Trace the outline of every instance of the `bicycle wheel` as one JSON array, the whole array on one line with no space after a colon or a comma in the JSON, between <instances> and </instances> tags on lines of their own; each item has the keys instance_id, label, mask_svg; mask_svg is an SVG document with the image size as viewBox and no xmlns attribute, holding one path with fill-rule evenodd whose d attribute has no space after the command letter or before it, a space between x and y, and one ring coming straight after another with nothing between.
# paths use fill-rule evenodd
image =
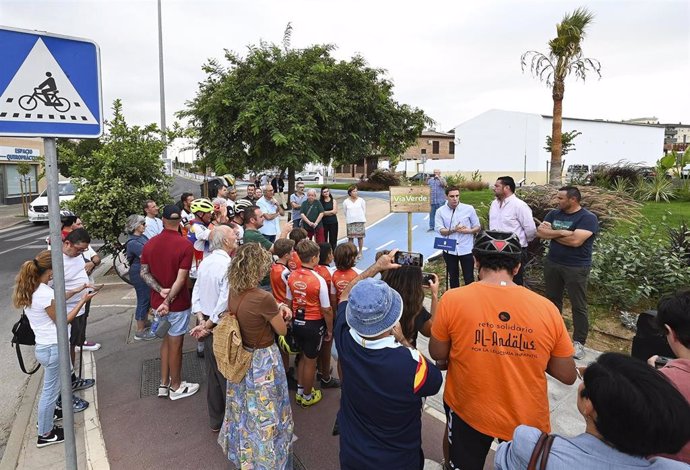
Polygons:
<instances>
[{"instance_id":1,"label":"bicycle wheel","mask_svg":"<svg viewBox=\"0 0 690 470\"><path fill-rule=\"evenodd\" d=\"M70 101L63 97L55 98L55 102L54 107L58 112L67 112L70 108L71 106Z\"/></svg>"},{"instance_id":2,"label":"bicycle wheel","mask_svg":"<svg viewBox=\"0 0 690 470\"><path fill-rule=\"evenodd\" d=\"M21 108L27 111L30 111L36 108L37 104L37 98L33 95L24 95L19 98L18 104Z\"/></svg>"}]
</instances>

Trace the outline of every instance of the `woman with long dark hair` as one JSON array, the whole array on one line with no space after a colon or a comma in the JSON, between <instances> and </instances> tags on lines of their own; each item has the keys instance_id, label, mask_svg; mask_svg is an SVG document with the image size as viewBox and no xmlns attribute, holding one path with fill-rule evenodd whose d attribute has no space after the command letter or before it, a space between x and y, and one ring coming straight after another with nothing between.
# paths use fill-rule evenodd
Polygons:
<instances>
[{"instance_id":1,"label":"woman with long dark hair","mask_svg":"<svg viewBox=\"0 0 690 470\"><path fill-rule=\"evenodd\" d=\"M438 303L438 279L435 274L433 279L425 284L421 268L417 266L402 265L399 269L389 271L383 280L392 288L400 294L403 300L403 311L400 321L402 332L409 345L416 348L416 342L419 332L426 337L430 337L433 319ZM431 292L431 312L427 311L423 304L426 289Z\"/></svg>"},{"instance_id":2,"label":"woman with long dark hair","mask_svg":"<svg viewBox=\"0 0 690 470\"><path fill-rule=\"evenodd\" d=\"M218 441L227 457L236 468L274 469L279 470L292 468L292 454L293 422L284 367L279 350L274 340L275 335L285 335L287 331L286 323L292 316L287 306L277 304L272 294L258 287L261 280L267 275L272 263L272 255L256 243L247 243L240 247L233 259L229 272L230 296L227 309L236 315L245 348L253 348L253 358L244 379L238 383L227 382L226 410Z\"/></svg>"},{"instance_id":3,"label":"woman with long dark hair","mask_svg":"<svg viewBox=\"0 0 690 470\"><path fill-rule=\"evenodd\" d=\"M62 410L56 410L56 404L60 391L59 362L54 291L48 284L52 278L53 271L50 251L46 250L41 252L34 258L23 263L16 277L13 295L13 303L16 308L23 308L36 337L35 357L44 368L43 385L38 406L38 430L37 447L43 447L65 441L63 428L54 425L54 420L62 418ZM67 323L71 322L80 310L97 292L84 294L77 304L67 315ZM66 300L89 287L85 284L79 288L66 292Z\"/></svg>"},{"instance_id":4,"label":"woman with long dark hair","mask_svg":"<svg viewBox=\"0 0 690 470\"><path fill-rule=\"evenodd\" d=\"M324 216L322 220L324 231L325 241L331 245L331 249L334 251L337 245L338 233L337 202L333 197L328 186L322 186L320 196L320 201L324 209Z\"/></svg>"}]
</instances>

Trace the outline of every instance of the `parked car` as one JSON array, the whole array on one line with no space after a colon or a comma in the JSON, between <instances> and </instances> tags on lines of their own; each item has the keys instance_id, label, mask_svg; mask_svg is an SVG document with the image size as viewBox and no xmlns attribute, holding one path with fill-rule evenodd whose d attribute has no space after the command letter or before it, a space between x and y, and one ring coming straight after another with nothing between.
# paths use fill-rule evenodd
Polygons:
<instances>
[{"instance_id":1,"label":"parked car","mask_svg":"<svg viewBox=\"0 0 690 470\"><path fill-rule=\"evenodd\" d=\"M681 169L681 178L686 179L690 178L690 164L687 165Z\"/></svg>"},{"instance_id":2,"label":"parked car","mask_svg":"<svg viewBox=\"0 0 690 470\"><path fill-rule=\"evenodd\" d=\"M296 181L312 181L317 182L321 181L322 176L319 172L311 171L304 171L306 172L301 172L296 174L295 177Z\"/></svg>"},{"instance_id":3,"label":"parked car","mask_svg":"<svg viewBox=\"0 0 690 470\"><path fill-rule=\"evenodd\" d=\"M30 203L28 211L28 217L29 221L36 224L44 222L48 222L48 205L47 188L35 199ZM68 180L58 182L58 190L60 207L63 202L72 200L75 196L75 186Z\"/></svg>"},{"instance_id":4,"label":"parked car","mask_svg":"<svg viewBox=\"0 0 690 470\"><path fill-rule=\"evenodd\" d=\"M424 173L420 172L409 178L409 181L414 182L426 182L428 178L432 177L434 173Z\"/></svg>"}]
</instances>

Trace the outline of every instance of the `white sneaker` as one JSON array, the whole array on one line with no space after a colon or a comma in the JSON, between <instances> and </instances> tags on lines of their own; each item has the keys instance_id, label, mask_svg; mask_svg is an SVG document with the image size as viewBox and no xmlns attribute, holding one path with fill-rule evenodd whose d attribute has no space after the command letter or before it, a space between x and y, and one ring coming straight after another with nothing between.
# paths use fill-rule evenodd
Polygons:
<instances>
[{"instance_id":1,"label":"white sneaker","mask_svg":"<svg viewBox=\"0 0 690 470\"><path fill-rule=\"evenodd\" d=\"M82 347L81 348L85 351L96 351L100 349L102 344L94 342L86 341ZM76 346L75 349L78 350L80 349L80 346Z\"/></svg>"},{"instance_id":2,"label":"white sneaker","mask_svg":"<svg viewBox=\"0 0 690 470\"><path fill-rule=\"evenodd\" d=\"M167 385L159 384L158 391L158 397L161 398L165 398L169 396L169 386Z\"/></svg>"},{"instance_id":3,"label":"white sneaker","mask_svg":"<svg viewBox=\"0 0 690 470\"><path fill-rule=\"evenodd\" d=\"M195 383L190 383L182 381L178 389L174 390L170 389L169 394L170 400L176 400L194 395L199 389L199 384Z\"/></svg>"},{"instance_id":4,"label":"white sneaker","mask_svg":"<svg viewBox=\"0 0 690 470\"><path fill-rule=\"evenodd\" d=\"M576 359L583 359L585 355L584 344L583 346L580 342L574 341L573 344L575 351L574 356L572 356Z\"/></svg>"}]
</instances>

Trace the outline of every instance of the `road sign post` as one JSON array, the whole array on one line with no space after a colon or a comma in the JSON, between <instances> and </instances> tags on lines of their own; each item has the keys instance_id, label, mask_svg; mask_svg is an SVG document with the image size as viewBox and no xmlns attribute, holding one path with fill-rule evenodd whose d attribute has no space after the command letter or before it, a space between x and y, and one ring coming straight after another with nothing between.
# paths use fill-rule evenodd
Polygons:
<instances>
[{"instance_id":1,"label":"road sign post","mask_svg":"<svg viewBox=\"0 0 690 470\"><path fill-rule=\"evenodd\" d=\"M100 75L100 53L97 45L93 41L46 33L0 27L0 88L0 136L22 137L26 136L43 137L45 149L45 172L48 182L48 202L51 252L56 311L56 320L65 443L66 468L77 470L77 462L72 401L71 368L67 322L58 183L59 177L55 137L74 138L98 138L102 134L103 126Z\"/></svg>"},{"instance_id":2,"label":"road sign post","mask_svg":"<svg viewBox=\"0 0 690 470\"><path fill-rule=\"evenodd\" d=\"M390 187L390 208L391 212L406 212L408 215L407 219L408 223L408 251L412 251L412 213L417 212L427 213L430 212L430 188L427 186L399 186L395 187Z\"/></svg>"}]
</instances>

